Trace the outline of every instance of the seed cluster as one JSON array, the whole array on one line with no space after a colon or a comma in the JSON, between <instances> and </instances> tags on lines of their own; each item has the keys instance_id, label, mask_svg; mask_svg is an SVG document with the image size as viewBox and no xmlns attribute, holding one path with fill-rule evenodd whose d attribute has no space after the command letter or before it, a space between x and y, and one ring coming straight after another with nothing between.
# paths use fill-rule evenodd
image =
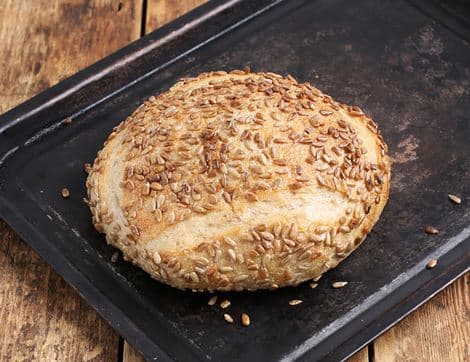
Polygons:
<instances>
[{"instance_id":1,"label":"seed cluster","mask_svg":"<svg viewBox=\"0 0 470 362\"><path fill-rule=\"evenodd\" d=\"M243 289L256 279L260 288L278 288L269 266L282 269L282 284L297 283L311 271L313 260L322 260L325 269L335 266L339 260L347 256L363 239L371 226L364 223L373 206L380 203L389 176L385 145L375 123L366 117L359 108L337 103L308 84L301 84L291 77L284 78L274 73L250 73L246 71L204 73L196 78L183 79L167 92L150 98L109 135L107 143L116 139L125 158L120 187L124 196L120 205L125 224L125 230L117 223L113 223L113 213L98 199L98 176L104 168L104 163L114 156L105 151L99 152L87 183L95 227L100 231L106 230L108 240L121 244L126 258L140 258L156 278L168 282L199 289ZM349 207L334 225L318 225L308 229L294 221L255 225L241 235L225 236L204 242L176 257L156 251L141 251L135 247L147 225L158 225L161 231L190 218L229 208L236 210L247 204L264 202L278 192L302 193L315 188L326 188L347 198ZM376 164L367 160L367 151L350 118L355 118L376 135L379 156ZM336 243L336 235L349 233L360 227L364 228L363 236L345 244ZM334 249L335 259L330 261L324 249ZM297 265L296 270L289 269L292 262Z\"/></svg>"}]
</instances>

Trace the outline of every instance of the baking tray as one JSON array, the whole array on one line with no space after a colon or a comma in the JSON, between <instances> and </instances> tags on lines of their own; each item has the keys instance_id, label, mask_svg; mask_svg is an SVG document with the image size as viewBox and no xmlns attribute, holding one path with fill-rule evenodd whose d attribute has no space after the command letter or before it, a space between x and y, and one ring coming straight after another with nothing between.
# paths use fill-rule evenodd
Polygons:
<instances>
[{"instance_id":1,"label":"baking tray","mask_svg":"<svg viewBox=\"0 0 470 362\"><path fill-rule=\"evenodd\" d=\"M251 1L212 1L211 2L82 71L0 117L0 215L122 335L150 360L340 360L352 354L469 269L470 196L470 50L468 25L448 9L434 2L321 0ZM314 291L306 284L273 292L225 293L231 301L230 313L236 317L245 311L253 318L250 328L225 323L219 308L206 306L209 295L175 290L154 281L142 271L123 261L111 263L110 258L114 251L91 226L89 210L81 200L85 194L83 163L92 161L110 130L133 111L144 99L167 88L179 78L208 70L241 68L245 66L292 75L302 81L309 81L342 102L360 105L379 125L389 146L394 163L390 199L381 218L364 244L337 268L324 276ZM462 205L454 205L447 200L447 193L463 195ZM441 231L435 237L422 232L425 225L433 225ZM349 286L336 290L329 286L336 280L349 280ZM431 270L424 268L429 259L440 259L437 267ZM289 307L288 301L293 298L305 300L299 307ZM63 186L70 188L71 197L63 200L60 191ZM72 124L65 122L71 116Z\"/></svg>"}]
</instances>

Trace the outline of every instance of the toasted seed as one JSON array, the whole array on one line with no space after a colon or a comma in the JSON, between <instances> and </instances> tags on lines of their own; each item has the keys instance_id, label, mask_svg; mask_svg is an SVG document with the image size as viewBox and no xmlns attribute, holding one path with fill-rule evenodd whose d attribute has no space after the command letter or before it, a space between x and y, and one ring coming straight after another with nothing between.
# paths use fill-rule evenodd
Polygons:
<instances>
[{"instance_id":1,"label":"toasted seed","mask_svg":"<svg viewBox=\"0 0 470 362\"><path fill-rule=\"evenodd\" d=\"M91 171L92 167L90 163L84 163L83 168L86 173L89 173Z\"/></svg>"},{"instance_id":2,"label":"toasted seed","mask_svg":"<svg viewBox=\"0 0 470 362\"><path fill-rule=\"evenodd\" d=\"M67 125L73 124L72 123L72 119L73 118L69 117L67 118L62 122Z\"/></svg>"},{"instance_id":3,"label":"toasted seed","mask_svg":"<svg viewBox=\"0 0 470 362\"><path fill-rule=\"evenodd\" d=\"M349 283L346 281L340 281L332 283L332 287L336 289L339 288L341 288L347 285Z\"/></svg>"},{"instance_id":4,"label":"toasted seed","mask_svg":"<svg viewBox=\"0 0 470 362\"><path fill-rule=\"evenodd\" d=\"M318 287L318 283L315 283L313 282L309 284L311 289L314 289Z\"/></svg>"},{"instance_id":5,"label":"toasted seed","mask_svg":"<svg viewBox=\"0 0 470 362\"><path fill-rule=\"evenodd\" d=\"M227 323L233 323L234 320L233 319L231 315L229 314L224 314L224 318Z\"/></svg>"},{"instance_id":6,"label":"toasted seed","mask_svg":"<svg viewBox=\"0 0 470 362\"><path fill-rule=\"evenodd\" d=\"M173 210L170 210L167 215L167 221L169 224L173 224L174 223L176 218L175 214Z\"/></svg>"},{"instance_id":7,"label":"toasted seed","mask_svg":"<svg viewBox=\"0 0 470 362\"><path fill-rule=\"evenodd\" d=\"M218 298L217 296L216 296L214 296L210 298L207 304L210 306L216 305L214 304L216 303Z\"/></svg>"},{"instance_id":8,"label":"toasted seed","mask_svg":"<svg viewBox=\"0 0 470 362\"><path fill-rule=\"evenodd\" d=\"M431 269L437 266L438 261L436 259L432 259L434 260L430 260L427 264L426 267L428 268L426 269Z\"/></svg>"},{"instance_id":9,"label":"toasted seed","mask_svg":"<svg viewBox=\"0 0 470 362\"><path fill-rule=\"evenodd\" d=\"M156 208L159 209L160 209L163 204L164 204L165 200L165 196L162 194L161 194L157 197L156 202Z\"/></svg>"},{"instance_id":10,"label":"toasted seed","mask_svg":"<svg viewBox=\"0 0 470 362\"><path fill-rule=\"evenodd\" d=\"M425 228L425 232L428 234L435 235L439 233L439 230L436 228L432 226L428 226L426 227Z\"/></svg>"},{"instance_id":11,"label":"toasted seed","mask_svg":"<svg viewBox=\"0 0 470 362\"><path fill-rule=\"evenodd\" d=\"M333 111L329 110L320 110L320 112L319 113L324 116L327 116L333 114Z\"/></svg>"},{"instance_id":12,"label":"toasted seed","mask_svg":"<svg viewBox=\"0 0 470 362\"><path fill-rule=\"evenodd\" d=\"M225 237L227 236L223 237L223 241L227 244L233 247L236 247L237 245L237 244L234 240L229 237Z\"/></svg>"},{"instance_id":13,"label":"toasted seed","mask_svg":"<svg viewBox=\"0 0 470 362\"><path fill-rule=\"evenodd\" d=\"M158 251L155 251L153 255L153 260L157 265L161 263L161 257Z\"/></svg>"},{"instance_id":14,"label":"toasted seed","mask_svg":"<svg viewBox=\"0 0 470 362\"><path fill-rule=\"evenodd\" d=\"M232 259L234 261L236 261L236 254L234 250L232 249L228 249L227 252L231 260Z\"/></svg>"},{"instance_id":15,"label":"toasted seed","mask_svg":"<svg viewBox=\"0 0 470 362\"><path fill-rule=\"evenodd\" d=\"M189 275L190 279L195 283L198 283L199 282L199 278L197 274L195 273L197 272L191 272Z\"/></svg>"},{"instance_id":16,"label":"toasted seed","mask_svg":"<svg viewBox=\"0 0 470 362\"><path fill-rule=\"evenodd\" d=\"M159 191L163 189L162 185L160 183L156 182L152 182L150 185L150 189L157 191Z\"/></svg>"},{"instance_id":17,"label":"toasted seed","mask_svg":"<svg viewBox=\"0 0 470 362\"><path fill-rule=\"evenodd\" d=\"M452 194L448 194L448 197L453 203L457 204L461 204L461 198L457 196Z\"/></svg>"},{"instance_id":18,"label":"toasted seed","mask_svg":"<svg viewBox=\"0 0 470 362\"><path fill-rule=\"evenodd\" d=\"M252 192L247 192L246 194L246 198L251 201L258 201L259 203L259 200L256 194Z\"/></svg>"},{"instance_id":19,"label":"toasted seed","mask_svg":"<svg viewBox=\"0 0 470 362\"><path fill-rule=\"evenodd\" d=\"M242 313L241 319L242 321L242 325L245 326L249 326L251 322L250 319L249 315L245 313Z\"/></svg>"},{"instance_id":20,"label":"toasted seed","mask_svg":"<svg viewBox=\"0 0 470 362\"><path fill-rule=\"evenodd\" d=\"M231 194L225 191L222 194L223 197L226 202L230 204L232 202L232 198Z\"/></svg>"},{"instance_id":21,"label":"toasted seed","mask_svg":"<svg viewBox=\"0 0 470 362\"><path fill-rule=\"evenodd\" d=\"M163 214L161 210L160 209L156 209L155 213L155 217L157 221L157 222L161 222L163 218Z\"/></svg>"},{"instance_id":22,"label":"toasted seed","mask_svg":"<svg viewBox=\"0 0 470 362\"><path fill-rule=\"evenodd\" d=\"M116 263L118 260L119 256L119 252L117 251L116 251L112 254L111 258L111 262L114 263Z\"/></svg>"},{"instance_id":23,"label":"toasted seed","mask_svg":"<svg viewBox=\"0 0 470 362\"><path fill-rule=\"evenodd\" d=\"M274 235L268 232L261 232L259 233L263 239L270 241L274 240Z\"/></svg>"},{"instance_id":24,"label":"toasted seed","mask_svg":"<svg viewBox=\"0 0 470 362\"><path fill-rule=\"evenodd\" d=\"M294 299L289 301L289 305L293 306L298 305L304 302L302 300Z\"/></svg>"},{"instance_id":25,"label":"toasted seed","mask_svg":"<svg viewBox=\"0 0 470 362\"><path fill-rule=\"evenodd\" d=\"M320 275L314 278L313 279L314 282L317 282L321 279L322 275Z\"/></svg>"},{"instance_id":26,"label":"toasted seed","mask_svg":"<svg viewBox=\"0 0 470 362\"><path fill-rule=\"evenodd\" d=\"M61 191L62 196L63 198L67 198L70 197L70 192L67 188L63 188Z\"/></svg>"},{"instance_id":27,"label":"toasted seed","mask_svg":"<svg viewBox=\"0 0 470 362\"><path fill-rule=\"evenodd\" d=\"M227 300L225 300L220 303L220 307L223 309L224 309L228 308L231 304L231 302L230 301L226 299Z\"/></svg>"}]
</instances>

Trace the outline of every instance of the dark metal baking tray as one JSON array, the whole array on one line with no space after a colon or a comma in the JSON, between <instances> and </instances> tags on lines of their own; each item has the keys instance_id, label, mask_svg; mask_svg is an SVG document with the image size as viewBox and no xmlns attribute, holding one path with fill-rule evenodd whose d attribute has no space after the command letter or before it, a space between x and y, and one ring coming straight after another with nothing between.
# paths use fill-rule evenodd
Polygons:
<instances>
[{"instance_id":1,"label":"dark metal baking tray","mask_svg":"<svg viewBox=\"0 0 470 362\"><path fill-rule=\"evenodd\" d=\"M117 331L150 359L205 360L339 360L349 356L455 279L469 268L470 202L470 51L468 26L435 3L398 1L332 0L250 1L213 1L77 74L0 117L0 215L90 303ZM364 244L336 269L326 274L315 291L304 285L272 292L230 293L230 313L238 317L243 310L252 316L250 328L225 323L219 308L207 306L208 295L175 290L153 281L145 273L125 262L110 263L113 250L91 226L89 211L81 199L85 195L83 162L91 162L111 128L127 116L146 98L167 88L181 76L194 75L207 70L241 68L245 66L293 75L302 81L309 81L342 102L360 105L380 125L394 161L390 199L380 220ZM464 196L460 206L446 200L449 192ZM348 280L349 286L338 290L330 288L331 281ZM425 225L433 225L441 231L435 237L422 232ZM426 271L425 262L435 258L439 259L438 267ZM71 197L63 200L59 191L65 186L71 190ZM305 302L294 308L286 303L294 297ZM69 116L73 121L70 126L63 122Z\"/></svg>"}]
</instances>

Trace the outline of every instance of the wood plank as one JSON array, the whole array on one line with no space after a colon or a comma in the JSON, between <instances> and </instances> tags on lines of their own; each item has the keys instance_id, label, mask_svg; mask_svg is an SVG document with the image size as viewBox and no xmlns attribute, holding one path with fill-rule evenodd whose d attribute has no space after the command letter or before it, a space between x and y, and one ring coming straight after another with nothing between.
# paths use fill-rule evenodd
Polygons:
<instances>
[{"instance_id":1,"label":"wood plank","mask_svg":"<svg viewBox=\"0 0 470 362\"><path fill-rule=\"evenodd\" d=\"M148 0L147 9L147 15L145 29L145 33L148 33L160 27L206 2L208 0L187 0L183 1L167 0Z\"/></svg>"},{"instance_id":2,"label":"wood plank","mask_svg":"<svg viewBox=\"0 0 470 362\"><path fill-rule=\"evenodd\" d=\"M369 362L368 347L364 347L364 348L360 350L347 360L349 362Z\"/></svg>"},{"instance_id":3,"label":"wood plank","mask_svg":"<svg viewBox=\"0 0 470 362\"><path fill-rule=\"evenodd\" d=\"M3 112L92 63L113 52L140 36L142 9L142 0L123 1L109 0L26 0L22 1L12 0L1 0L0 5L0 61L0 103Z\"/></svg>"},{"instance_id":4,"label":"wood plank","mask_svg":"<svg viewBox=\"0 0 470 362\"><path fill-rule=\"evenodd\" d=\"M133 347L128 343L126 341L124 345L123 356L123 362L144 362L145 360L143 356Z\"/></svg>"},{"instance_id":5,"label":"wood plank","mask_svg":"<svg viewBox=\"0 0 470 362\"><path fill-rule=\"evenodd\" d=\"M121 2L110 0L30 0L26 1L2 0L0 4L0 66L0 111L4 112L48 87L139 37L142 13L141 0ZM17 236L4 222L0 220L0 283L2 290L0 294L0 356L2 360L13 360L69 361L82 360L116 361L118 357L118 336L98 314Z\"/></svg>"},{"instance_id":6,"label":"wood plank","mask_svg":"<svg viewBox=\"0 0 470 362\"><path fill-rule=\"evenodd\" d=\"M52 361L91 360L116 361L117 355L118 337L103 319L81 298L34 252L2 221L0 221L0 281L2 288L0 295L0 319L2 323L0 330L0 356L2 360L9 361L31 360Z\"/></svg>"},{"instance_id":7,"label":"wood plank","mask_svg":"<svg viewBox=\"0 0 470 362\"><path fill-rule=\"evenodd\" d=\"M379 338L374 343L374 351L375 359L380 362L405 361L466 361L470 361L470 292L469 288L470 274L467 274L440 293Z\"/></svg>"}]
</instances>

